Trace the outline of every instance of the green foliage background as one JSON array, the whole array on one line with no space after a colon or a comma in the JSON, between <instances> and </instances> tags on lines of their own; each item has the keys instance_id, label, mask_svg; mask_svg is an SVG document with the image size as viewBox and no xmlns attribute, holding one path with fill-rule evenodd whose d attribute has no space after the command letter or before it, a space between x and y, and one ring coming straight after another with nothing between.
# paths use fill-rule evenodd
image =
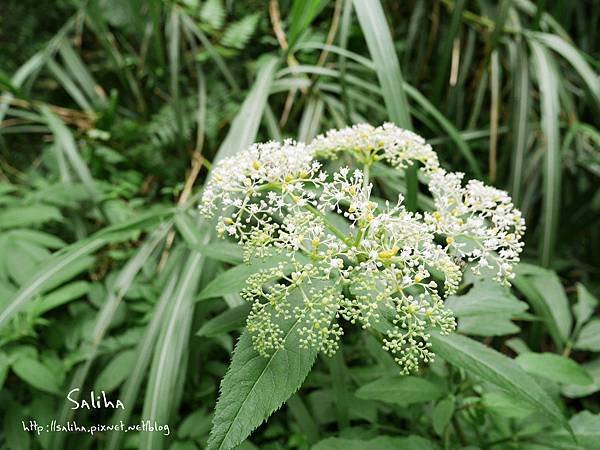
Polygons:
<instances>
[{"instance_id":1,"label":"green foliage background","mask_svg":"<svg viewBox=\"0 0 600 450\"><path fill-rule=\"evenodd\" d=\"M600 435L600 319L596 311L600 288L600 162L599 1L427 0L400 2L372 0L299 1L159 0L4 0L0 11L0 446L9 449L147 449L254 448L277 449L546 449L595 449ZM258 359L242 335L218 405L219 389L249 310L237 293L253 267L242 266L239 248L213 239L212 227L197 218L195 203L212 162L257 141L290 137L307 142L325 130L364 121L377 125L388 120L424 135L438 152L443 165L508 190L525 215L528 227L524 257L511 291L466 278L460 294L446 301L458 318L460 334L433 340L438 359L417 376L403 377L373 336L348 327L341 351L331 359L287 350L270 360ZM170 425L171 433L27 433L20 422L138 423L142 418ZM377 194L391 199L402 191L417 208L428 208L412 173L374 173ZM126 410L73 410L64 397L72 387L105 392L125 402Z\"/></svg>"}]
</instances>

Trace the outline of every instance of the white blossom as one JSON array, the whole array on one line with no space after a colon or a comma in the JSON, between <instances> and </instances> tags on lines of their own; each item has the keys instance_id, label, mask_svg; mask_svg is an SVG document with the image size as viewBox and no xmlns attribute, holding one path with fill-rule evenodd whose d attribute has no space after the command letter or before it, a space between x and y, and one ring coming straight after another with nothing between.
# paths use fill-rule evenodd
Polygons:
<instances>
[{"instance_id":1,"label":"white blossom","mask_svg":"<svg viewBox=\"0 0 600 450\"><path fill-rule=\"evenodd\" d=\"M329 131L308 145L291 141L257 144L216 164L203 194L200 210L207 218L216 215L219 235L232 237L243 246L246 262L279 254L287 262L258 272L248 279L242 296L253 304L247 323L256 350L266 356L283 345L284 335L278 321L293 318L299 321L300 346L315 348L328 354L334 354L343 331L337 321L341 318L367 329L376 329L383 334L383 347L392 353L405 373L416 370L421 362L432 361L428 331L434 327L447 334L455 328L455 319L443 304L443 299L457 291L464 271L468 267L476 273L492 267L497 281L507 284L523 246L524 221L505 192L472 179L463 186L463 174L448 172L440 168L436 154L421 136L388 123L378 128L363 123L346 129ZM400 196L393 205L374 198L370 174L371 165L385 161L399 171L416 164L433 198L435 210L422 213L407 211ZM356 165L329 171L327 161L344 155L344 161L352 161Z\"/></svg>"}]
</instances>

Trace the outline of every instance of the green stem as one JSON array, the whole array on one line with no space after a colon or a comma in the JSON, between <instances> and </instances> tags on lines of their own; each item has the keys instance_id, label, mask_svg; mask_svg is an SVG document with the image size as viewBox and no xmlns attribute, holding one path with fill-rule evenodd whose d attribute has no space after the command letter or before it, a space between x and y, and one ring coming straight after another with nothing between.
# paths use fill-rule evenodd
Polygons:
<instances>
[{"instance_id":1,"label":"green stem","mask_svg":"<svg viewBox=\"0 0 600 450\"><path fill-rule=\"evenodd\" d=\"M326 228L330 231L336 236L349 246L353 243L337 228L329 222L325 215L321 213L321 212L311 205L307 204L305 208L316 217L322 220Z\"/></svg>"}]
</instances>

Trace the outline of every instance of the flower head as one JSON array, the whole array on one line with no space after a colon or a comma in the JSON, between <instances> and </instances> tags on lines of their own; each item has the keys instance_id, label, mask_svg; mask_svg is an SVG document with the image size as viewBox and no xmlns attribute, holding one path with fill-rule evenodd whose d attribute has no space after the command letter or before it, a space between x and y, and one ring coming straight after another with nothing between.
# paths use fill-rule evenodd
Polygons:
<instances>
[{"instance_id":1,"label":"flower head","mask_svg":"<svg viewBox=\"0 0 600 450\"><path fill-rule=\"evenodd\" d=\"M440 168L436 154L421 136L388 123L377 128L363 123L346 129L329 131L308 145L291 141L257 144L217 164L203 194L200 210L207 217L216 217L216 227L220 235L229 236L239 242L249 263L257 258L278 257L285 262L259 271L248 279L242 296L253 304L247 323L255 348L265 356L283 346L285 337L280 324L282 320L297 320L300 345L333 354L344 331L337 321L342 318L365 329L376 328L384 335L382 346L394 356L404 373L416 370L421 362L432 361L428 331L434 327L447 334L455 328L455 319L443 304L444 298L456 292L465 270L493 269L498 282L508 283L522 248L523 220L505 192L472 179L463 186L463 174L448 172ZM401 195L394 205L375 197L369 176L372 165L386 163L401 171L412 164L418 166L433 198L434 211L419 213L406 210ZM357 166L328 171L327 160L349 155Z\"/></svg>"}]
</instances>

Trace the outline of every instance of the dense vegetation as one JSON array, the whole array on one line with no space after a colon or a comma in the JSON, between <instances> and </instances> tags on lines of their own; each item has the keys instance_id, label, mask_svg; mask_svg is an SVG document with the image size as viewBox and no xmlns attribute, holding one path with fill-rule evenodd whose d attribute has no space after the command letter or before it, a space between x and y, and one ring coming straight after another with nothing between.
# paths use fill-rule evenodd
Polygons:
<instances>
[{"instance_id":1,"label":"dense vegetation","mask_svg":"<svg viewBox=\"0 0 600 450\"><path fill-rule=\"evenodd\" d=\"M503 0L346 1L103 0L3 1L0 19L0 262L0 448L205 449L214 423L209 448L318 449L425 449L436 448L529 449L594 449L600 436L600 321L597 310L600 287L600 162L599 1ZM252 143L287 138L308 142L326 130L362 122L391 122L422 134L438 153L442 166L508 191L526 219L525 249L511 289L467 276L445 304L458 319L458 333L434 340L435 362L406 377L373 335L346 324L341 349L332 357L299 354L296 347L269 360L244 347L235 354L249 358L231 367L226 403L214 406L250 307L239 297L246 278L257 269L242 263L242 251L233 243L216 239L214 228L199 217L196 206L213 161L237 153ZM430 200L410 170L405 174L381 168L371 174L378 197L393 199L403 192L412 208L427 210ZM76 420L81 425L152 422L170 425L170 436L155 432L25 433L21 420L42 425ZM66 394L79 387L83 399L91 389L123 402L126 409L74 409Z\"/></svg>"}]
</instances>

